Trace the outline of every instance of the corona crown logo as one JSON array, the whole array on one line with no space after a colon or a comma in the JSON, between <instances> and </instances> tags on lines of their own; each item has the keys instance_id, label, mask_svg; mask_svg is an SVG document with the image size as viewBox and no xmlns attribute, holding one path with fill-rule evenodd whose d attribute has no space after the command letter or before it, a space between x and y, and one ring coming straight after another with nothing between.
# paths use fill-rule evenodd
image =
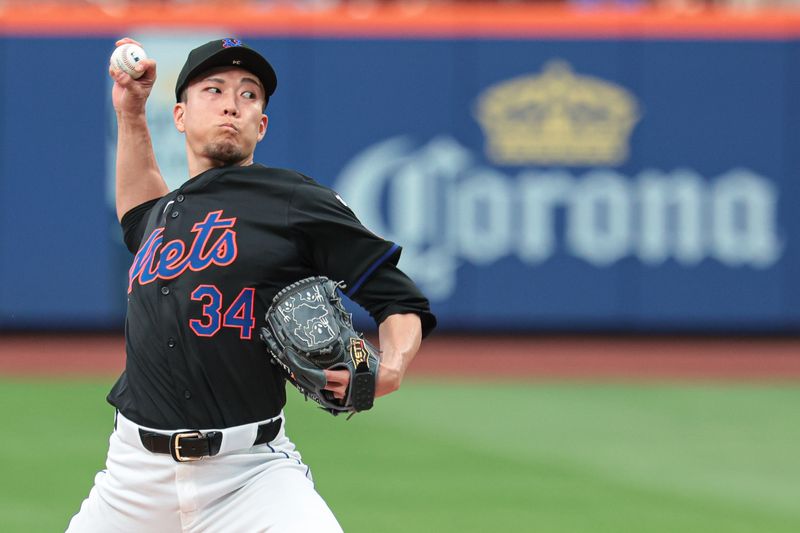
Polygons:
<instances>
[{"instance_id":1,"label":"corona crown logo","mask_svg":"<svg viewBox=\"0 0 800 533\"><path fill-rule=\"evenodd\" d=\"M566 62L554 61L547 64L540 75L523 76L491 86L479 96L476 107L476 116L487 138L486 148L487 156L495 163L505 165L544 164L559 164L577 166L620 165L628 158L630 133L639 118L635 97L623 87L594 77L576 75Z\"/></svg>"}]
</instances>

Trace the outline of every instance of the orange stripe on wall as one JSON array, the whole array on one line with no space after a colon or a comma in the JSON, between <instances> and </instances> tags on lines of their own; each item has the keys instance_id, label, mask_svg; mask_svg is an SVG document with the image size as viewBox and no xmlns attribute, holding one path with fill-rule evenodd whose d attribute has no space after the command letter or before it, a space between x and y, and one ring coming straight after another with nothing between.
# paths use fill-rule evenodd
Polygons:
<instances>
[{"instance_id":1,"label":"orange stripe on wall","mask_svg":"<svg viewBox=\"0 0 800 533\"><path fill-rule=\"evenodd\" d=\"M693 39L783 39L800 37L800 12L773 10L749 14L721 10L690 14L654 9L632 10L579 10L567 7L489 5L431 6L415 10L394 5L358 9L347 7L318 12L305 12L287 7L268 8L238 3L230 5L204 5L180 6L170 5L130 6L104 9L95 5L73 6L54 4L19 5L0 7L0 35L122 35L131 29L154 28L225 28L230 31L255 36L433 38L471 37L486 38L638 38Z\"/></svg>"}]
</instances>

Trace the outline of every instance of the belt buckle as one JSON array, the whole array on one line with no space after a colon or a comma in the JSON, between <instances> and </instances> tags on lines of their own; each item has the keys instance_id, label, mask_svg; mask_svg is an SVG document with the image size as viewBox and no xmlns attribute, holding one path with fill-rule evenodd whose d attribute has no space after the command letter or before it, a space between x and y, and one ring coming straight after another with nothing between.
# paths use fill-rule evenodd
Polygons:
<instances>
[{"instance_id":1,"label":"belt buckle","mask_svg":"<svg viewBox=\"0 0 800 533\"><path fill-rule=\"evenodd\" d=\"M202 438L203 434L197 430L193 432L176 433L171 436L170 449L171 454L174 460L178 462L189 462L203 459L203 456L195 457L185 457L180 454L180 441L185 438Z\"/></svg>"}]
</instances>

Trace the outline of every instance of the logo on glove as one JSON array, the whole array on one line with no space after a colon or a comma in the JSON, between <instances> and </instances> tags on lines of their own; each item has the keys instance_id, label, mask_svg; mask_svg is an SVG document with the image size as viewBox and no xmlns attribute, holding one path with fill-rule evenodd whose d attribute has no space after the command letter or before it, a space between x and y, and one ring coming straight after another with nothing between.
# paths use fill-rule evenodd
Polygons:
<instances>
[{"instance_id":1,"label":"logo on glove","mask_svg":"<svg viewBox=\"0 0 800 533\"><path fill-rule=\"evenodd\" d=\"M350 340L349 353L354 366L357 369L363 362L369 369L369 359L368 352L362 339L352 338Z\"/></svg>"}]
</instances>

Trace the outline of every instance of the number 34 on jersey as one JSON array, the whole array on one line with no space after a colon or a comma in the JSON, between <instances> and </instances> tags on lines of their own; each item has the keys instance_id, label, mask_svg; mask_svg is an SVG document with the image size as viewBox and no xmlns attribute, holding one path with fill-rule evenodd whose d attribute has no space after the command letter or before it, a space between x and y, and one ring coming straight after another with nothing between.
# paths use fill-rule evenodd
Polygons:
<instances>
[{"instance_id":1,"label":"number 34 on jersey","mask_svg":"<svg viewBox=\"0 0 800 533\"><path fill-rule=\"evenodd\" d=\"M204 220L193 225L194 240L187 251L185 243L179 239L172 240L164 244L164 227L156 228L145 241L137 253L130 269L128 292L132 292L135 281L142 287L158 279L165 280L174 279L188 269L197 272L212 266L224 267L233 263L237 257L236 233L233 229L236 222L236 217L224 218L221 210L208 213ZM189 319L189 327L197 336L212 337L223 328L236 329L241 339L251 339L255 324L254 309L255 289L245 287L231 302L224 302L222 293L217 286L210 284L200 284L191 292L190 299L202 303L202 317Z\"/></svg>"}]
</instances>

